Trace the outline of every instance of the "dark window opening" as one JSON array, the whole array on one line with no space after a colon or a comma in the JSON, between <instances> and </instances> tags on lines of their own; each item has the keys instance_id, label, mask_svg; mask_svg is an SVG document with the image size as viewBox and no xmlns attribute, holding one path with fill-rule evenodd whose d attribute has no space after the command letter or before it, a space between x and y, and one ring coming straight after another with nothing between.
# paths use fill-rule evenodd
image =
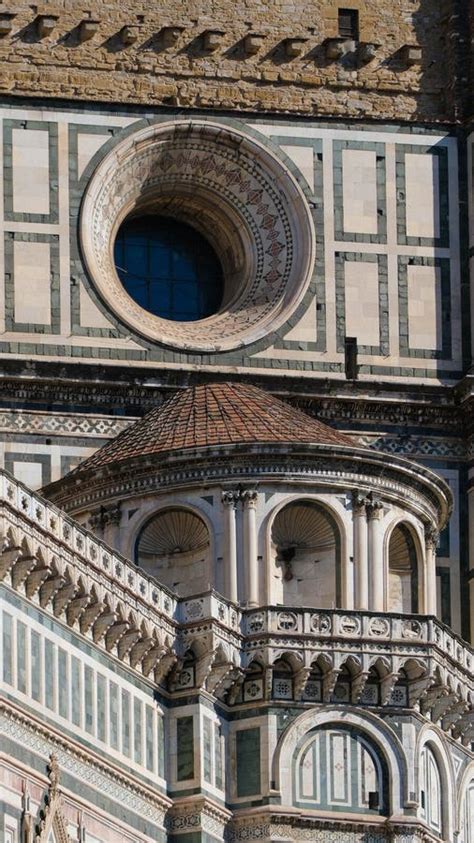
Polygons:
<instances>
[{"instance_id":1,"label":"dark window opening","mask_svg":"<svg viewBox=\"0 0 474 843\"><path fill-rule=\"evenodd\" d=\"M359 14L357 9L338 9L338 20L339 36L353 40L359 40Z\"/></svg>"},{"instance_id":2,"label":"dark window opening","mask_svg":"<svg viewBox=\"0 0 474 843\"><path fill-rule=\"evenodd\" d=\"M368 794L368 805L369 809L373 810L377 810L379 807L379 793L376 791L370 791Z\"/></svg>"},{"instance_id":3,"label":"dark window opening","mask_svg":"<svg viewBox=\"0 0 474 843\"><path fill-rule=\"evenodd\" d=\"M114 252L115 265L119 278L130 297L142 307L157 316L174 321L193 321L205 318L217 312L221 306L223 294L223 274L219 260L212 247L202 235L189 225L171 218L148 215L129 218L121 225L116 238Z\"/></svg>"}]
</instances>

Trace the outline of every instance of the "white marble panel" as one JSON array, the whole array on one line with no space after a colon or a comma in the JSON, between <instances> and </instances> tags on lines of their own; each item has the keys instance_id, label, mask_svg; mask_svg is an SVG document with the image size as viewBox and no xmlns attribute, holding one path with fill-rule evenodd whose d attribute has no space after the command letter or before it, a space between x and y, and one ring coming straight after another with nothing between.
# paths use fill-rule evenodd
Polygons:
<instances>
[{"instance_id":1,"label":"white marble panel","mask_svg":"<svg viewBox=\"0 0 474 843\"><path fill-rule=\"evenodd\" d=\"M40 489L42 485L42 464L31 462L15 461L13 464L13 472L16 479L26 485L33 490Z\"/></svg>"},{"instance_id":2,"label":"white marble panel","mask_svg":"<svg viewBox=\"0 0 474 843\"><path fill-rule=\"evenodd\" d=\"M312 192L314 189L314 158L313 147L306 147L297 145L295 146L282 146L281 149L296 165L304 177Z\"/></svg>"},{"instance_id":3,"label":"white marble panel","mask_svg":"<svg viewBox=\"0 0 474 843\"><path fill-rule=\"evenodd\" d=\"M379 346L380 342L379 325L379 299L378 264L374 262L345 261L345 304L346 336L356 337L359 345Z\"/></svg>"},{"instance_id":4,"label":"white marble panel","mask_svg":"<svg viewBox=\"0 0 474 843\"><path fill-rule=\"evenodd\" d=\"M21 129L13 129L12 134L12 167L13 189L13 212L18 213L50 214L49 187L49 133L43 130Z\"/></svg>"},{"instance_id":5,"label":"white marble panel","mask_svg":"<svg viewBox=\"0 0 474 843\"><path fill-rule=\"evenodd\" d=\"M110 134L98 134L79 132L77 136L77 168L78 178L80 178L89 162L95 154L110 138Z\"/></svg>"},{"instance_id":6,"label":"white marble panel","mask_svg":"<svg viewBox=\"0 0 474 843\"><path fill-rule=\"evenodd\" d=\"M439 187L438 156L429 154L424 155L412 153L405 155L406 196L406 230L407 236L433 238L438 237L440 229L439 210Z\"/></svg>"},{"instance_id":7,"label":"white marble panel","mask_svg":"<svg viewBox=\"0 0 474 843\"><path fill-rule=\"evenodd\" d=\"M51 315L50 270L50 243L14 241L14 318L17 323L50 324Z\"/></svg>"},{"instance_id":8,"label":"white marble panel","mask_svg":"<svg viewBox=\"0 0 474 843\"><path fill-rule=\"evenodd\" d=\"M367 150L345 149L342 152L343 182L343 223L344 231L369 234L376 234L378 229L377 212L376 157L375 152Z\"/></svg>"},{"instance_id":9,"label":"white marble panel","mask_svg":"<svg viewBox=\"0 0 474 843\"><path fill-rule=\"evenodd\" d=\"M285 336L285 340L309 342L315 342L317 339L316 303L317 302L312 301L308 308L300 320Z\"/></svg>"},{"instance_id":10,"label":"white marble panel","mask_svg":"<svg viewBox=\"0 0 474 843\"><path fill-rule=\"evenodd\" d=\"M408 324L409 344L410 348L434 350L441 348L442 342L441 330L442 326L441 317L441 281L439 268L429 266L409 265L407 269L408 295Z\"/></svg>"},{"instance_id":11,"label":"white marble panel","mask_svg":"<svg viewBox=\"0 0 474 843\"><path fill-rule=\"evenodd\" d=\"M88 294L82 283L80 283L79 291L80 305L80 323L82 327L101 328L114 328L112 324L103 314Z\"/></svg>"}]
</instances>

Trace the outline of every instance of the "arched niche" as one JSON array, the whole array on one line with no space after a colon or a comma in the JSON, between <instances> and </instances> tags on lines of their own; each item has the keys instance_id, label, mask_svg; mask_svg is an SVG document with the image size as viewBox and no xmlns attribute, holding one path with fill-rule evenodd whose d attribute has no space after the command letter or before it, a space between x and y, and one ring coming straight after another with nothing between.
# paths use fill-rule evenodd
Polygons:
<instances>
[{"instance_id":1,"label":"arched niche","mask_svg":"<svg viewBox=\"0 0 474 843\"><path fill-rule=\"evenodd\" d=\"M419 779L419 792L420 816L425 822L439 837L443 837L443 819L442 788L441 777L437 759L430 745L428 743L423 746L420 756Z\"/></svg>"},{"instance_id":2,"label":"arched niche","mask_svg":"<svg viewBox=\"0 0 474 843\"><path fill-rule=\"evenodd\" d=\"M341 581L340 568L341 544L339 530L334 519L327 509L317 502L305 500L296 500L287 504L276 514L271 527L271 580L270 589L272 602L289 606L316 606L320 608L332 608L341 604Z\"/></svg>"},{"instance_id":3,"label":"arched niche","mask_svg":"<svg viewBox=\"0 0 474 843\"><path fill-rule=\"evenodd\" d=\"M459 828L460 834L459 839L459 843L474 843L474 771L471 766L471 773L472 777L468 780L466 785L461 791L459 822Z\"/></svg>"},{"instance_id":4,"label":"arched niche","mask_svg":"<svg viewBox=\"0 0 474 843\"><path fill-rule=\"evenodd\" d=\"M183 508L166 508L153 515L142 527L135 542L135 562L160 582L174 591L181 597L187 597L207 591L211 587L212 575L210 540L209 530L204 521L193 511Z\"/></svg>"},{"instance_id":5,"label":"arched niche","mask_svg":"<svg viewBox=\"0 0 474 843\"><path fill-rule=\"evenodd\" d=\"M419 593L418 556L415 541L410 527L402 522L395 526L390 535L388 546L388 574L387 611L406 613L417 613L419 609Z\"/></svg>"},{"instance_id":6,"label":"arched niche","mask_svg":"<svg viewBox=\"0 0 474 843\"><path fill-rule=\"evenodd\" d=\"M293 802L296 807L316 810L347 813L389 815L389 778L386 762L373 741L355 727L334 722L325 724L307 733L299 743L293 760Z\"/></svg>"}]
</instances>

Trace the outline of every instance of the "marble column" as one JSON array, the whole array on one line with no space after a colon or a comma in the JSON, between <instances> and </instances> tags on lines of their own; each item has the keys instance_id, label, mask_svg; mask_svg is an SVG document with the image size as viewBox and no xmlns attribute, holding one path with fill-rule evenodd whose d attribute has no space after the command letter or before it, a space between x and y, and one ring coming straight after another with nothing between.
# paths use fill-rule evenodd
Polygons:
<instances>
[{"instance_id":1,"label":"marble column","mask_svg":"<svg viewBox=\"0 0 474 843\"><path fill-rule=\"evenodd\" d=\"M238 492L225 490L222 494L222 500L224 511L225 553L223 554L226 561L225 580L226 595L228 599L234 602L238 602L237 554L236 527L236 505L239 497Z\"/></svg>"},{"instance_id":2,"label":"marble column","mask_svg":"<svg viewBox=\"0 0 474 843\"><path fill-rule=\"evenodd\" d=\"M429 525L425 527L425 613L436 616L437 612L437 593L436 570L436 549L439 537L439 533L433 525Z\"/></svg>"},{"instance_id":3,"label":"marble column","mask_svg":"<svg viewBox=\"0 0 474 843\"><path fill-rule=\"evenodd\" d=\"M109 546L118 551L120 551L120 527L122 515L121 508L121 503L120 501L106 509L104 524L104 540Z\"/></svg>"},{"instance_id":4,"label":"marble column","mask_svg":"<svg viewBox=\"0 0 474 843\"><path fill-rule=\"evenodd\" d=\"M354 579L355 580L354 609L367 610L369 605L369 595L368 591L369 583L368 560L368 531L366 505L366 498L354 490L352 501L353 537Z\"/></svg>"},{"instance_id":5,"label":"marble column","mask_svg":"<svg viewBox=\"0 0 474 843\"><path fill-rule=\"evenodd\" d=\"M250 606L259 606L259 590L257 536L256 508L257 506L258 494L256 490L245 490L241 492L241 497L243 504L243 537L244 557L247 573L247 580L248 588L247 601Z\"/></svg>"},{"instance_id":6,"label":"marble column","mask_svg":"<svg viewBox=\"0 0 474 843\"><path fill-rule=\"evenodd\" d=\"M368 555L369 563L368 567L370 583L369 588L369 610L383 613L385 606L384 581L384 569L383 536L381 526L381 521L383 514L383 506L382 502L374 499L370 499L366 506L368 522Z\"/></svg>"}]
</instances>

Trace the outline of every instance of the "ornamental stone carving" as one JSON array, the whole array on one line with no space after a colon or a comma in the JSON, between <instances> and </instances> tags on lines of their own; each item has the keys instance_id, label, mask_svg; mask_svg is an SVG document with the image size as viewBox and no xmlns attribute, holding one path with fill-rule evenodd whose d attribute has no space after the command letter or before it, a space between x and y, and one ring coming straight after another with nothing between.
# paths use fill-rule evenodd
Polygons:
<instances>
[{"instance_id":1,"label":"ornamental stone carving","mask_svg":"<svg viewBox=\"0 0 474 843\"><path fill-rule=\"evenodd\" d=\"M87 269L101 296L121 320L146 337L174 347L207 351L235 348L262 338L283 324L299 304L310 282L314 260L314 232L310 209L303 192L287 167L267 145L227 125L203 120L176 120L147 127L126 139L107 155L94 173L85 196L81 214L81 244ZM224 299L219 312L205 319L192 322L173 322L148 313L127 294L119 279L112 259L114 238L121 223L132 211L141 210L178 218L199 228L220 257L225 280Z\"/></svg>"}]
</instances>

